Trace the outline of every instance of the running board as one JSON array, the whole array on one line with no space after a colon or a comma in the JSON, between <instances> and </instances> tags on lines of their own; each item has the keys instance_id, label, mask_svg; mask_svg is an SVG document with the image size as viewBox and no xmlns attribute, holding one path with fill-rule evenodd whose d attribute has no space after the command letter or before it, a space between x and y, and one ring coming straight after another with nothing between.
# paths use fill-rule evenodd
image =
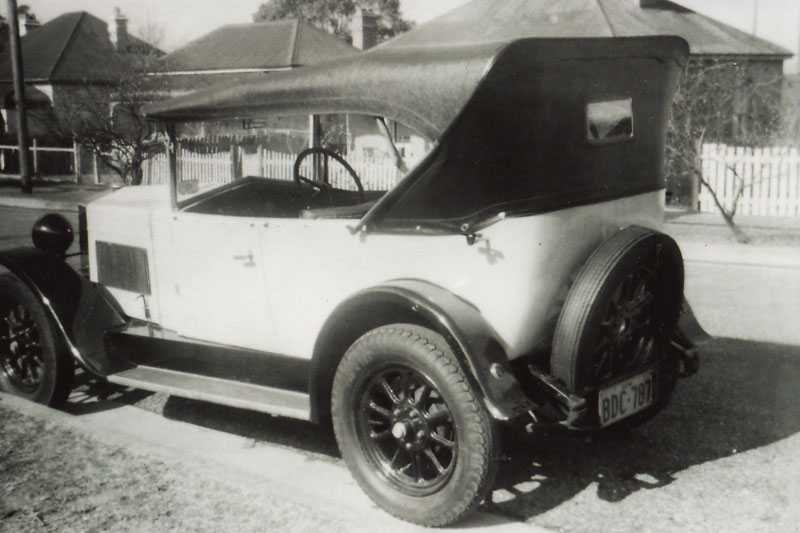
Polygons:
<instances>
[{"instance_id":1,"label":"running board","mask_svg":"<svg viewBox=\"0 0 800 533\"><path fill-rule=\"evenodd\" d=\"M157 392L164 392L175 396L219 404L304 420L310 420L310 399L308 394L285 390L164 369L145 366L138 367L108 376L107 380L115 384Z\"/></svg>"}]
</instances>

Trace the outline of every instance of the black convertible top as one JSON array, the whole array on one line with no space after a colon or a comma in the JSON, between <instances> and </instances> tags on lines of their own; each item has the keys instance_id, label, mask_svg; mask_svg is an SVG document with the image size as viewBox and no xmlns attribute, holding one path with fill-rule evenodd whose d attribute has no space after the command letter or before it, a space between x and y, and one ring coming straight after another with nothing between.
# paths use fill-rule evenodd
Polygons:
<instances>
[{"instance_id":1,"label":"black convertible top","mask_svg":"<svg viewBox=\"0 0 800 533\"><path fill-rule=\"evenodd\" d=\"M435 141L444 133L491 71L496 79L506 79L506 74L561 60L637 56L643 55L683 64L688 52L686 42L676 37L646 37L642 38L560 39L527 39L510 42L432 46L382 46L358 55L335 60L316 66L303 67L290 71L269 73L260 81L218 86L146 106L144 112L148 118L174 122L245 118L269 115L344 113L359 113L385 117L406 124Z\"/></svg>"},{"instance_id":2,"label":"black convertible top","mask_svg":"<svg viewBox=\"0 0 800 533\"><path fill-rule=\"evenodd\" d=\"M144 111L149 118L170 122L298 114L355 113L387 117L411 127L437 143L433 151L376 204L361 221L359 228L423 227L425 221L446 221L454 227L467 227L494 215L523 216L655 191L665 188L663 161L669 110L680 70L688 58L688 45L682 38L668 36L635 38L529 39L498 43L444 46L381 46L362 54L288 72L272 73L259 82L208 89L148 106ZM594 121L588 117L593 103L628 106L628 123L620 122L627 134L606 142L596 142Z\"/></svg>"}]
</instances>

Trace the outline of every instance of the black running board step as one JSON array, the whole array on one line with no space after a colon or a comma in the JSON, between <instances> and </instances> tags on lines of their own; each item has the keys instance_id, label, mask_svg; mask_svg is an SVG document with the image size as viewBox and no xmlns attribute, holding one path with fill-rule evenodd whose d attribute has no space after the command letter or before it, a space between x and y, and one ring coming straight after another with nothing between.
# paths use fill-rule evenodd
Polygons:
<instances>
[{"instance_id":1,"label":"black running board step","mask_svg":"<svg viewBox=\"0 0 800 533\"><path fill-rule=\"evenodd\" d=\"M171 370L142 366L108 376L107 380L115 384L157 392L164 392L175 396L219 404L304 420L310 420L310 399L308 394L292 391L232 381Z\"/></svg>"}]
</instances>

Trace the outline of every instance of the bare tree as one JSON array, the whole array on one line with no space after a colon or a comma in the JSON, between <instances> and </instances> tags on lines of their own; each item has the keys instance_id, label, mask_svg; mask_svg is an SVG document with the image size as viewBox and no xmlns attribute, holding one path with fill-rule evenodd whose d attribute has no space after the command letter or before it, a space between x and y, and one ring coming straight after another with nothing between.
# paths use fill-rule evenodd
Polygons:
<instances>
[{"instance_id":1,"label":"bare tree","mask_svg":"<svg viewBox=\"0 0 800 533\"><path fill-rule=\"evenodd\" d=\"M791 145L796 146L800 145L800 75L795 74L790 76L785 77L783 88L783 95L781 119L781 127L779 135L777 139L782 145Z\"/></svg>"},{"instance_id":2,"label":"bare tree","mask_svg":"<svg viewBox=\"0 0 800 533\"><path fill-rule=\"evenodd\" d=\"M690 177L690 202L694 205L700 185L707 189L727 225L740 242L749 242L749 237L735 222L738 205L747 188L754 184L745 181L731 165L725 164L736 182L736 190L731 203L725 204L719 193L705 178L702 164L703 146L705 142L732 142L748 146L767 144L776 131L780 112L780 76L772 77L753 71L754 66L732 61L692 60L683 73L673 105L667 144L667 175Z\"/></svg>"},{"instance_id":3,"label":"bare tree","mask_svg":"<svg viewBox=\"0 0 800 533\"><path fill-rule=\"evenodd\" d=\"M156 141L156 132L153 124L142 117L141 108L146 104L168 96L165 77L152 75L159 69L160 50L141 41L137 41L138 45L135 53L117 54L112 74L105 80L86 80L72 88L69 105L60 106L54 111L51 119L57 132L63 136L72 138L89 149L108 168L114 171L125 184L134 185L142 184L142 164L161 150L161 143Z\"/></svg>"}]
</instances>

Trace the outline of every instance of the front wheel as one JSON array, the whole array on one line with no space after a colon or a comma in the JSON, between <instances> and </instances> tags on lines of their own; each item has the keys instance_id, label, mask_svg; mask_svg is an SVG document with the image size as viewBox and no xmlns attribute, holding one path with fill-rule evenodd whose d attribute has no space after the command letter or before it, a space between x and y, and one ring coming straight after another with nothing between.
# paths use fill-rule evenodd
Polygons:
<instances>
[{"instance_id":1,"label":"front wheel","mask_svg":"<svg viewBox=\"0 0 800 533\"><path fill-rule=\"evenodd\" d=\"M382 508L401 519L427 526L443 526L456 521L472 511L490 490L496 471L499 440L496 425L477 396L444 338L431 330L410 324L395 324L370 331L355 342L347 351L336 372L332 395L333 426L342 456L362 489Z\"/></svg>"},{"instance_id":2,"label":"front wheel","mask_svg":"<svg viewBox=\"0 0 800 533\"><path fill-rule=\"evenodd\" d=\"M52 320L28 287L15 277L3 274L0 278L0 390L38 403L54 406L65 401L70 391L75 366L61 348Z\"/></svg>"}]
</instances>

